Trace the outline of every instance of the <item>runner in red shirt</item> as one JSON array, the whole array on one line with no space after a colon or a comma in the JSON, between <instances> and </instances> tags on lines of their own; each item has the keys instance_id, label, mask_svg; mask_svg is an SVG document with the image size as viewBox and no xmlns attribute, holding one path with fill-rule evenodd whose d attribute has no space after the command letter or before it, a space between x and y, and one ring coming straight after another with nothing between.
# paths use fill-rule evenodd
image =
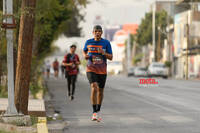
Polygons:
<instances>
[{"instance_id":1,"label":"runner in red shirt","mask_svg":"<svg viewBox=\"0 0 200 133\"><path fill-rule=\"evenodd\" d=\"M80 62L79 57L76 53L75 55L76 47L76 45L71 45L70 48L70 53L68 53L68 54L64 56L63 65L66 66L65 77L67 78L68 86L68 95L71 101L72 100L74 99L75 88L76 80L78 72L78 65L80 65ZM72 92L71 89L71 84L72 86Z\"/></svg>"},{"instance_id":2,"label":"runner in red shirt","mask_svg":"<svg viewBox=\"0 0 200 133\"><path fill-rule=\"evenodd\" d=\"M57 60L56 58L52 65L54 70L54 77L57 78L58 78L59 66L59 62Z\"/></svg>"}]
</instances>

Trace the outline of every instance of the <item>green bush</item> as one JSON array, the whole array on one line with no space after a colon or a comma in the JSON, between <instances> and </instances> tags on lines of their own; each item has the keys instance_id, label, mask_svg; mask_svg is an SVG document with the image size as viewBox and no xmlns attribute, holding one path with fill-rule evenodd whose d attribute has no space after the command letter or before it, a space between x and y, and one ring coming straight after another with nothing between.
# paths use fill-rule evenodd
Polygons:
<instances>
[{"instance_id":1,"label":"green bush","mask_svg":"<svg viewBox=\"0 0 200 133\"><path fill-rule=\"evenodd\" d=\"M0 133L16 133L14 132L8 132L0 130Z\"/></svg>"},{"instance_id":2,"label":"green bush","mask_svg":"<svg viewBox=\"0 0 200 133\"><path fill-rule=\"evenodd\" d=\"M165 61L165 63L164 63L166 67L169 67L167 68L171 67L172 62L170 61Z\"/></svg>"},{"instance_id":3,"label":"green bush","mask_svg":"<svg viewBox=\"0 0 200 133\"><path fill-rule=\"evenodd\" d=\"M42 75L41 75L36 79L38 80L32 80L30 84L30 88L31 94L32 94L35 99L37 94L37 93L42 90L44 94L46 92L46 88L44 84L44 81Z\"/></svg>"},{"instance_id":4,"label":"green bush","mask_svg":"<svg viewBox=\"0 0 200 133\"><path fill-rule=\"evenodd\" d=\"M133 59L134 60L132 60L134 65L138 63L136 62L140 62L142 59L144 55L143 53L139 53L141 54L137 54Z\"/></svg>"},{"instance_id":5,"label":"green bush","mask_svg":"<svg viewBox=\"0 0 200 133\"><path fill-rule=\"evenodd\" d=\"M3 98L7 98L8 97L7 86L1 86L0 84L0 97Z\"/></svg>"},{"instance_id":6,"label":"green bush","mask_svg":"<svg viewBox=\"0 0 200 133\"><path fill-rule=\"evenodd\" d=\"M38 117L31 116L31 121L32 125L36 125L38 122Z\"/></svg>"}]
</instances>

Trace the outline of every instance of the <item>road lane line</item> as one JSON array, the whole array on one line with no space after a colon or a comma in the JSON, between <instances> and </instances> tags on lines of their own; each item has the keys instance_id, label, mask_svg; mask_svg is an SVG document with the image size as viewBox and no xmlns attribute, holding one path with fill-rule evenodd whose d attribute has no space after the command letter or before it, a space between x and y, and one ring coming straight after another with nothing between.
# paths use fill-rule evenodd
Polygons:
<instances>
[{"instance_id":1,"label":"road lane line","mask_svg":"<svg viewBox=\"0 0 200 133\"><path fill-rule=\"evenodd\" d=\"M194 122L194 120L190 118L182 116L162 116L160 117L163 121L164 120L168 122L175 123L185 123Z\"/></svg>"}]
</instances>

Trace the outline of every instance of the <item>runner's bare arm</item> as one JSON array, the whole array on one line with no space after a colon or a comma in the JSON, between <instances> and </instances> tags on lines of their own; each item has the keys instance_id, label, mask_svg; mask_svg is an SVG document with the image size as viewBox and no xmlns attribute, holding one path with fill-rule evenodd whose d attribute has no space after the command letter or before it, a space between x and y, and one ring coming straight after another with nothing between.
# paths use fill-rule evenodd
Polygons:
<instances>
[{"instance_id":1,"label":"runner's bare arm","mask_svg":"<svg viewBox=\"0 0 200 133\"><path fill-rule=\"evenodd\" d=\"M99 49L99 53L100 53L106 57L107 59L112 60L113 59L113 55L105 52L104 51L103 49Z\"/></svg>"},{"instance_id":2,"label":"runner's bare arm","mask_svg":"<svg viewBox=\"0 0 200 133\"><path fill-rule=\"evenodd\" d=\"M86 60L89 59L89 56L86 51L83 51L83 55Z\"/></svg>"},{"instance_id":3,"label":"runner's bare arm","mask_svg":"<svg viewBox=\"0 0 200 133\"><path fill-rule=\"evenodd\" d=\"M74 64L72 63L61 63L65 66L72 66Z\"/></svg>"},{"instance_id":4,"label":"runner's bare arm","mask_svg":"<svg viewBox=\"0 0 200 133\"><path fill-rule=\"evenodd\" d=\"M82 62L78 61L77 60L76 65L80 65L81 63Z\"/></svg>"},{"instance_id":5,"label":"runner's bare arm","mask_svg":"<svg viewBox=\"0 0 200 133\"><path fill-rule=\"evenodd\" d=\"M107 59L112 60L113 59L113 55L105 52L104 54Z\"/></svg>"}]
</instances>

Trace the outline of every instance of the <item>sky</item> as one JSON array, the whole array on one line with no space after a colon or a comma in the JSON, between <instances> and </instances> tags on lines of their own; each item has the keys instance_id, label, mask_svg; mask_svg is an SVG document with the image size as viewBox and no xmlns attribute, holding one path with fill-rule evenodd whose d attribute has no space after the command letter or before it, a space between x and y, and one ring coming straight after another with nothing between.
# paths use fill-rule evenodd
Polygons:
<instances>
[{"instance_id":1,"label":"sky","mask_svg":"<svg viewBox=\"0 0 200 133\"><path fill-rule=\"evenodd\" d=\"M118 24L135 23L140 24L141 20L144 16L146 12L150 10L150 4L152 4L154 0L89 0L92 2L88 5L87 6L85 10L84 8L83 14L85 14L85 22L81 22L80 25L83 28L82 33L85 36L81 38L67 38L63 36L59 36L61 37L53 43L61 49L64 50L68 49L69 45L73 43L73 42L77 42L78 45L81 49L84 45L84 43L87 39L92 38L92 32L93 24L95 17L95 16L100 15L105 23L114 24Z\"/></svg>"}]
</instances>

